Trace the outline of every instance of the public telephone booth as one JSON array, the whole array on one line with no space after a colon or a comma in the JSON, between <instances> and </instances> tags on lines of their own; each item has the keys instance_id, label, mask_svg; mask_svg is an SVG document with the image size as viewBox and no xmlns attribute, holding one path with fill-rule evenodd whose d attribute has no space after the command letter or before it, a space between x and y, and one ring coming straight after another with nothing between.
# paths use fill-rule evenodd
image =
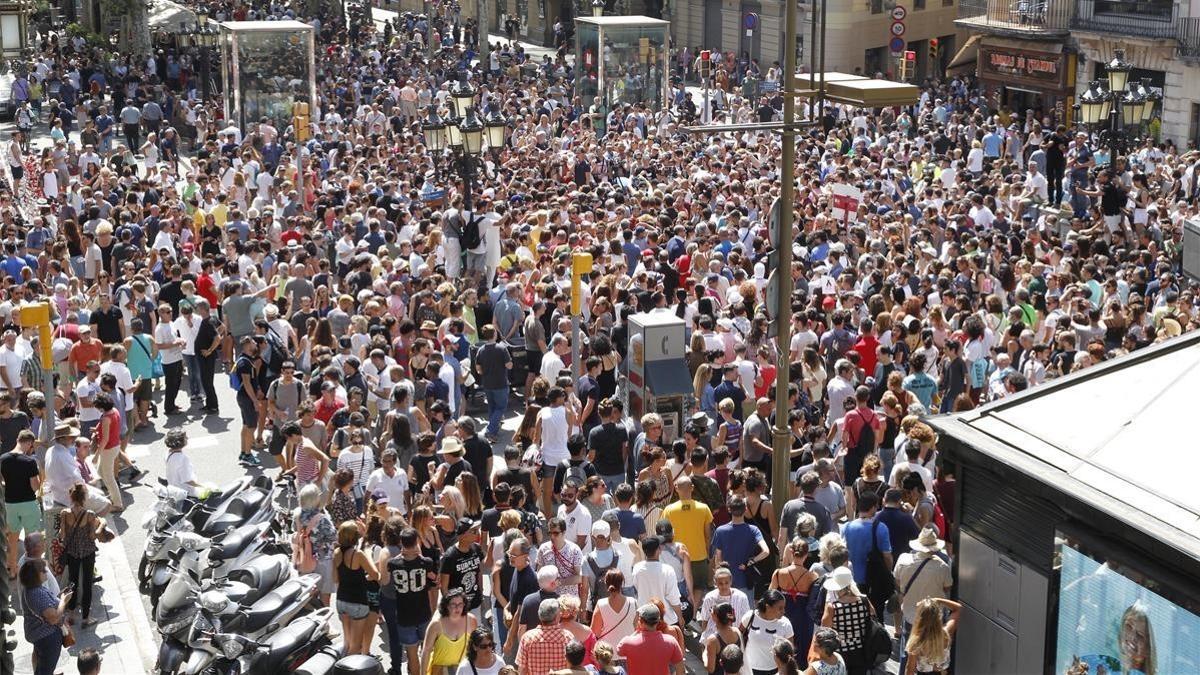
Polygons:
<instances>
[{"instance_id":1,"label":"public telephone booth","mask_svg":"<svg viewBox=\"0 0 1200 675\"><path fill-rule=\"evenodd\" d=\"M683 425L694 404L692 379L685 360L685 322L672 313L656 311L629 316L628 412L638 424L645 413L656 412L663 418L664 425L663 444L669 443L682 435Z\"/></svg>"},{"instance_id":2,"label":"public telephone booth","mask_svg":"<svg viewBox=\"0 0 1200 675\"><path fill-rule=\"evenodd\" d=\"M643 16L576 17L575 61L579 70L575 93L582 98L585 107L590 107L594 96L600 96L606 111L625 104L644 103L652 112L664 109L669 91L669 21Z\"/></svg>"}]
</instances>

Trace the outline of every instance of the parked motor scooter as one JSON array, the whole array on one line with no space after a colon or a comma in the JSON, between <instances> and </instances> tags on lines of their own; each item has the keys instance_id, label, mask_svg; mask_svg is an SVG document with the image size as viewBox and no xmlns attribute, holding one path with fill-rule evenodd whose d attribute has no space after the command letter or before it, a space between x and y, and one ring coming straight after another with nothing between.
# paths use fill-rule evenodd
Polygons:
<instances>
[{"instance_id":1,"label":"parked motor scooter","mask_svg":"<svg viewBox=\"0 0 1200 675\"><path fill-rule=\"evenodd\" d=\"M202 593L211 590L219 591L238 606L248 607L295 576L294 568L288 555L279 554L275 555L260 555L230 572L226 579L203 581L197 571L175 571L162 593L155 608L154 619L161 633L181 640L185 639L192 620L199 607L199 599Z\"/></svg>"},{"instance_id":2,"label":"parked motor scooter","mask_svg":"<svg viewBox=\"0 0 1200 675\"><path fill-rule=\"evenodd\" d=\"M197 675L205 672L216 658L221 655L220 646L214 643L213 636L225 633L235 633L251 640L262 639L274 633L304 612L317 598L321 581L319 575L309 574L289 580L248 607L240 607L219 591L208 591L201 594L198 609L187 624L185 641L173 637L180 629L184 620L180 618L177 622L159 627L164 636L155 670L162 674Z\"/></svg>"},{"instance_id":3,"label":"parked motor scooter","mask_svg":"<svg viewBox=\"0 0 1200 675\"><path fill-rule=\"evenodd\" d=\"M331 608L324 608L298 618L263 639L253 640L237 634L219 634L213 637L213 641L220 649L221 655L212 665L215 675L273 675L277 673L293 672L312 657L326 654L325 650L333 646L330 625L335 611Z\"/></svg>"}]
</instances>

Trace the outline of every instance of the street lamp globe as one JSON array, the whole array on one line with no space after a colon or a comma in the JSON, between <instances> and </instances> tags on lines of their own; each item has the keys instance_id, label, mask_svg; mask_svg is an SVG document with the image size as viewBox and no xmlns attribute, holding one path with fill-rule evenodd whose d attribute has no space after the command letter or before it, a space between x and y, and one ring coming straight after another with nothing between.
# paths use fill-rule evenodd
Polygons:
<instances>
[{"instance_id":1,"label":"street lamp globe","mask_svg":"<svg viewBox=\"0 0 1200 675\"><path fill-rule=\"evenodd\" d=\"M505 145L505 139L508 121L499 111L494 111L488 115L484 123L488 147L497 151Z\"/></svg>"},{"instance_id":2,"label":"street lamp globe","mask_svg":"<svg viewBox=\"0 0 1200 675\"><path fill-rule=\"evenodd\" d=\"M1128 83L1128 89L1125 94L1121 97L1121 110L1122 122L1126 128L1131 128L1135 127L1141 123L1143 116L1143 110L1147 104L1146 98L1138 89L1138 84L1132 81Z\"/></svg>"},{"instance_id":3,"label":"street lamp globe","mask_svg":"<svg viewBox=\"0 0 1200 675\"><path fill-rule=\"evenodd\" d=\"M1105 64L1105 70L1108 83L1108 90L1115 95L1120 95L1126 88L1130 73L1133 68L1132 64L1124 60L1125 53L1123 49L1116 49L1112 60Z\"/></svg>"},{"instance_id":4,"label":"street lamp globe","mask_svg":"<svg viewBox=\"0 0 1200 675\"><path fill-rule=\"evenodd\" d=\"M476 93L475 89L471 87L469 83L461 82L455 89L451 96L454 104L455 112L458 117L465 117L467 112L474 104L474 100Z\"/></svg>"},{"instance_id":5,"label":"street lamp globe","mask_svg":"<svg viewBox=\"0 0 1200 675\"><path fill-rule=\"evenodd\" d=\"M482 151L484 126L476 114L474 108L469 108L465 119L461 122L460 126L465 152L472 156L478 156Z\"/></svg>"},{"instance_id":6,"label":"street lamp globe","mask_svg":"<svg viewBox=\"0 0 1200 675\"><path fill-rule=\"evenodd\" d=\"M1097 125L1106 119L1110 104L1110 94L1100 88L1099 81L1093 80L1086 91L1079 96L1079 120L1086 125Z\"/></svg>"},{"instance_id":7,"label":"street lamp globe","mask_svg":"<svg viewBox=\"0 0 1200 675\"><path fill-rule=\"evenodd\" d=\"M448 139L448 144L451 150L457 152L463 150L463 134L460 126L461 118L450 120L446 128Z\"/></svg>"},{"instance_id":8,"label":"street lamp globe","mask_svg":"<svg viewBox=\"0 0 1200 675\"><path fill-rule=\"evenodd\" d=\"M439 153L445 149L446 145L446 132L447 126L445 122L438 116L435 108L431 106L428 117L422 122L422 129L427 147L434 153Z\"/></svg>"},{"instance_id":9,"label":"street lamp globe","mask_svg":"<svg viewBox=\"0 0 1200 675\"><path fill-rule=\"evenodd\" d=\"M603 16L605 4L603 0L592 0L591 5L592 17L599 17Z\"/></svg>"},{"instance_id":10,"label":"street lamp globe","mask_svg":"<svg viewBox=\"0 0 1200 675\"><path fill-rule=\"evenodd\" d=\"M1150 81L1144 78L1141 82L1141 87L1140 92L1146 97L1146 105L1142 108L1141 123L1148 123L1152 117L1157 106L1163 98L1161 92L1150 87Z\"/></svg>"}]
</instances>

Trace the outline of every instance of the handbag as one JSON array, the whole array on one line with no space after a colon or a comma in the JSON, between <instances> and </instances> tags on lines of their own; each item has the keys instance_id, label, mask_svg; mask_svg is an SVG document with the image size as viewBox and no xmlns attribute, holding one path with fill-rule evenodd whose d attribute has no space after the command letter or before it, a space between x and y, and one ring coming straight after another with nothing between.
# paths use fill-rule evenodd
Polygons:
<instances>
[{"instance_id":1,"label":"handbag","mask_svg":"<svg viewBox=\"0 0 1200 675\"><path fill-rule=\"evenodd\" d=\"M76 643L76 638L74 633L68 625L64 624L61 628L63 633L62 642L63 647L73 647Z\"/></svg>"},{"instance_id":2,"label":"handbag","mask_svg":"<svg viewBox=\"0 0 1200 675\"><path fill-rule=\"evenodd\" d=\"M883 598L890 597L896 589L894 576L884 560L882 551L878 547L876 538L879 521L877 520L872 524L871 533L871 549L868 554L867 565L867 582L870 595L876 598Z\"/></svg>"},{"instance_id":3,"label":"handbag","mask_svg":"<svg viewBox=\"0 0 1200 675\"><path fill-rule=\"evenodd\" d=\"M138 344L151 362L151 377L154 379L160 378L164 376L164 372L161 353L152 355L143 342L137 336L133 336L133 341Z\"/></svg>"},{"instance_id":4,"label":"handbag","mask_svg":"<svg viewBox=\"0 0 1200 675\"><path fill-rule=\"evenodd\" d=\"M890 660L893 650L893 641L886 629L873 612L864 631L863 646L867 664L873 667L883 665Z\"/></svg>"}]
</instances>

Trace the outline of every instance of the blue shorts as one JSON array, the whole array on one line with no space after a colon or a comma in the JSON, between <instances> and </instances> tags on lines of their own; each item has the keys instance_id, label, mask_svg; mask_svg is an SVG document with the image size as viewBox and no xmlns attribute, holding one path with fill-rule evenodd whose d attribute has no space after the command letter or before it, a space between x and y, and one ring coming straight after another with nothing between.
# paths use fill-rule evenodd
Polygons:
<instances>
[{"instance_id":1,"label":"blue shorts","mask_svg":"<svg viewBox=\"0 0 1200 675\"><path fill-rule=\"evenodd\" d=\"M426 622L420 625L410 626L400 625L396 627L396 634L401 645L406 647L420 645L423 641L429 622Z\"/></svg>"},{"instance_id":2,"label":"blue shorts","mask_svg":"<svg viewBox=\"0 0 1200 675\"><path fill-rule=\"evenodd\" d=\"M7 527L9 532L18 533L24 531L27 535L34 532L40 532L43 528L42 513L38 501L33 501L14 503L6 503L7 515Z\"/></svg>"},{"instance_id":3,"label":"blue shorts","mask_svg":"<svg viewBox=\"0 0 1200 675\"><path fill-rule=\"evenodd\" d=\"M256 405L252 398L247 394L239 392L236 398L241 414L243 426L249 428L256 428L258 423L258 410Z\"/></svg>"}]
</instances>

